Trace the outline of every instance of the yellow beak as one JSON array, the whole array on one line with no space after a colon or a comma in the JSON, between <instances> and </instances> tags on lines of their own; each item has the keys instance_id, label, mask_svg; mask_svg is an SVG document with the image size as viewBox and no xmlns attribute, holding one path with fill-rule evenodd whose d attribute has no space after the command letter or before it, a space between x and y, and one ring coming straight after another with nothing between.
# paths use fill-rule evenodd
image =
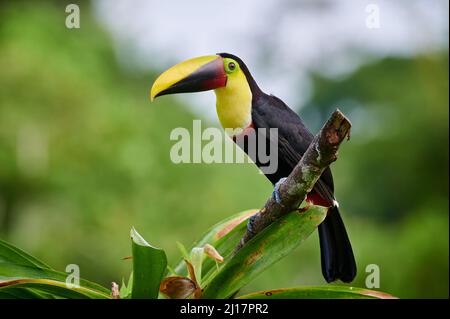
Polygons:
<instances>
[{"instance_id":1,"label":"yellow beak","mask_svg":"<svg viewBox=\"0 0 450 319\"><path fill-rule=\"evenodd\" d=\"M180 63L170 68L161 74L154 82L150 92L150 98L152 102L158 96L170 94L192 92L197 92L209 90L225 86L227 78L223 63L222 57L215 55L211 55L194 58Z\"/></svg>"}]
</instances>

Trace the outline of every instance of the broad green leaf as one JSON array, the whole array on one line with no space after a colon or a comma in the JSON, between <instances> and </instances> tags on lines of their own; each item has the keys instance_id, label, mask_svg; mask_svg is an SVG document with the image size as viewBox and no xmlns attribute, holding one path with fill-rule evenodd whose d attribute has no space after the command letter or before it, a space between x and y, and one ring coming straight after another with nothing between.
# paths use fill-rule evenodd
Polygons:
<instances>
[{"instance_id":1,"label":"broad green leaf","mask_svg":"<svg viewBox=\"0 0 450 319\"><path fill-rule=\"evenodd\" d=\"M152 246L148 243L145 240L133 227L131 233L132 244L133 264L132 298L136 299L137 298L141 299L145 298L156 299L158 296L160 283L166 270L167 262L167 258L164 250Z\"/></svg>"},{"instance_id":2,"label":"broad green leaf","mask_svg":"<svg viewBox=\"0 0 450 319\"><path fill-rule=\"evenodd\" d=\"M359 288L344 286L333 286L316 286L292 288L281 289L261 291L241 296L237 299L397 299L393 296L382 292Z\"/></svg>"},{"instance_id":3,"label":"broad green leaf","mask_svg":"<svg viewBox=\"0 0 450 319\"><path fill-rule=\"evenodd\" d=\"M14 296L17 298L29 298L33 296L37 298L109 298L109 290L97 284L81 279L79 288L69 288L66 284L66 279L68 274L53 270L46 264L16 247L0 239L0 295L5 297L10 296Z\"/></svg>"},{"instance_id":4,"label":"broad green leaf","mask_svg":"<svg viewBox=\"0 0 450 319\"><path fill-rule=\"evenodd\" d=\"M0 291L9 293L11 287L18 287L31 288L48 293L58 297L67 298L109 298L110 294L109 290L99 285L83 279L80 279L80 288L70 288L66 283L67 273L60 272L50 269L19 265L7 262L0 262Z\"/></svg>"},{"instance_id":5,"label":"broad green leaf","mask_svg":"<svg viewBox=\"0 0 450 319\"><path fill-rule=\"evenodd\" d=\"M17 279L19 280L4 281L0 283L0 292L4 290L8 293L10 290L10 288L32 288L38 291L57 296L61 298L76 299L105 299L110 298L110 295L105 294L93 289L81 286L77 287L73 287L69 288L65 282L51 280L45 279Z\"/></svg>"},{"instance_id":6,"label":"broad green leaf","mask_svg":"<svg viewBox=\"0 0 450 319\"><path fill-rule=\"evenodd\" d=\"M237 226L259 211L256 209L252 209L250 210L242 211L225 219L211 227L198 242L194 243L193 247L194 246L201 247L208 243L216 247L215 243L221 239L231 231Z\"/></svg>"},{"instance_id":7,"label":"broad green leaf","mask_svg":"<svg viewBox=\"0 0 450 319\"><path fill-rule=\"evenodd\" d=\"M30 255L24 251L0 239L0 262L8 262L20 265L27 266L38 266L36 267L51 269L48 265L34 257Z\"/></svg>"},{"instance_id":8,"label":"broad green leaf","mask_svg":"<svg viewBox=\"0 0 450 319\"><path fill-rule=\"evenodd\" d=\"M203 298L228 298L266 269L296 248L301 242L309 236L326 217L327 208L319 206L311 206L306 212L293 212L284 216L269 226L243 246L235 256L228 260L221 268L217 275L212 276L209 283L205 280L206 287L203 294Z\"/></svg>"},{"instance_id":9,"label":"broad green leaf","mask_svg":"<svg viewBox=\"0 0 450 319\"><path fill-rule=\"evenodd\" d=\"M27 288L19 287L11 286L13 287L5 287L1 289L0 290L0 299L53 299L57 298L57 297L51 294L45 293L41 291L35 290L31 288Z\"/></svg>"}]
</instances>

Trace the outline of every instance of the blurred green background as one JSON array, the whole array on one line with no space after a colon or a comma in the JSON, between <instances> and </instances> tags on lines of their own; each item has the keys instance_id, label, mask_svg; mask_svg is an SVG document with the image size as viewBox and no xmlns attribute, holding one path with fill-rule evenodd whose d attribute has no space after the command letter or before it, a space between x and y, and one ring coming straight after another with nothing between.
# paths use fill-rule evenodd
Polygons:
<instances>
[{"instance_id":1,"label":"blurred green background","mask_svg":"<svg viewBox=\"0 0 450 319\"><path fill-rule=\"evenodd\" d=\"M38 4L5 0L0 6L0 236L61 270L71 263L80 265L82 277L107 285L128 276L132 264L121 258L130 255L129 229L132 225L153 244L165 249L172 263L179 258L176 240L188 246L210 226L233 213L262 206L272 190L271 184L250 164L175 165L170 160L170 131L176 127L192 128L192 120L200 117L180 99L167 97L150 106L148 91L156 75L169 65L156 66L146 70L126 70L118 64L111 35L96 19L89 2L82 2L82 28L70 31L64 27L66 3L57 1ZM381 272L381 290L403 298L448 297L449 224L448 219L448 128L448 45L443 49L409 55L366 56L364 60L344 76L326 76L318 72L310 72L311 93L299 112L315 133L334 108L338 105L353 121L352 139L342 145L339 159L333 166L337 193L358 262L359 272L353 285L364 287L367 264L378 264ZM261 275L243 291L325 283L321 276L317 233L291 254Z\"/></svg>"}]
</instances>

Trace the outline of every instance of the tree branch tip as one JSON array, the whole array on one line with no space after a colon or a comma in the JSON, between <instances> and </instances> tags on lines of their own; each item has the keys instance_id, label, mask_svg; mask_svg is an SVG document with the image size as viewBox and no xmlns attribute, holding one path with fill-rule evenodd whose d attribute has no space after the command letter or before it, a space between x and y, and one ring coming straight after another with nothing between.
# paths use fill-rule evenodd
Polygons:
<instances>
[{"instance_id":1,"label":"tree branch tip","mask_svg":"<svg viewBox=\"0 0 450 319\"><path fill-rule=\"evenodd\" d=\"M339 136L343 139L347 136L347 140L350 140L350 132L352 124L351 123L349 119L341 112L339 108L337 108L333 113L330 118L331 124L334 124L334 128L338 131Z\"/></svg>"}]
</instances>

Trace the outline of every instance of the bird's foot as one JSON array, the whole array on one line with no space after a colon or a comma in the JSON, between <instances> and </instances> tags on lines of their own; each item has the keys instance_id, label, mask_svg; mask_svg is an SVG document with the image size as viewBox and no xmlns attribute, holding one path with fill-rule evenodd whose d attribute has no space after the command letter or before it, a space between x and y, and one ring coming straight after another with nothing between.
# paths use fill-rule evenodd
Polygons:
<instances>
[{"instance_id":1,"label":"bird's foot","mask_svg":"<svg viewBox=\"0 0 450 319\"><path fill-rule=\"evenodd\" d=\"M250 217L247 224L247 232L251 234L253 236L255 234L254 231L254 224L255 220L259 213L259 212L255 214Z\"/></svg>"},{"instance_id":2,"label":"bird's foot","mask_svg":"<svg viewBox=\"0 0 450 319\"><path fill-rule=\"evenodd\" d=\"M277 203L280 204L281 202L281 198L279 192L279 188L282 183L286 180L286 177L282 178L275 184L274 189L272 195Z\"/></svg>"}]
</instances>

